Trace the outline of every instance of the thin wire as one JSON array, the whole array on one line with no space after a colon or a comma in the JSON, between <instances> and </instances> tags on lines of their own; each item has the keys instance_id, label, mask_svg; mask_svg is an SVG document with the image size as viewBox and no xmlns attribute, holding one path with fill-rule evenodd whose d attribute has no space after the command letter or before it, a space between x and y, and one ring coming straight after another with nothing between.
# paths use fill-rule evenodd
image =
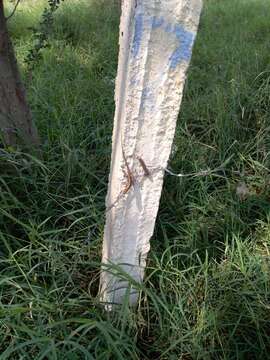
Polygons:
<instances>
[{"instance_id":1,"label":"thin wire","mask_svg":"<svg viewBox=\"0 0 270 360\"><path fill-rule=\"evenodd\" d=\"M167 168L164 168L164 171L170 175L172 176L179 177L190 177L207 176L212 175L222 170L224 170L225 167L230 161L233 158L234 154L227 159L218 167L214 169L200 170L199 172L193 173L189 173L185 174L181 173L175 173Z\"/></svg>"},{"instance_id":2,"label":"thin wire","mask_svg":"<svg viewBox=\"0 0 270 360\"><path fill-rule=\"evenodd\" d=\"M196 173L190 173L186 174L180 173L177 174L173 172L167 168L165 168L164 171L170 175L177 177L190 177L205 176L209 175L214 172L211 170L202 170Z\"/></svg>"}]
</instances>

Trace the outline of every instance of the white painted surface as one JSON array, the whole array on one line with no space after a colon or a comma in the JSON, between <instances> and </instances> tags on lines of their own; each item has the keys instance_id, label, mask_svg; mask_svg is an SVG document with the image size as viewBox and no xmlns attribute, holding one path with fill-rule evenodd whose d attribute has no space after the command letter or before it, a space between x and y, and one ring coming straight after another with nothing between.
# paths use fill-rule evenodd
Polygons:
<instances>
[{"instance_id":1,"label":"white painted surface","mask_svg":"<svg viewBox=\"0 0 270 360\"><path fill-rule=\"evenodd\" d=\"M103 249L103 264L118 264L138 282L143 280L144 270L156 219L163 182L164 170L167 166L175 131L176 122L181 102L186 71L189 63L202 6L202 0L123 0L120 30L120 46L118 71L115 94L116 109L115 113L110 177L107 198L107 210ZM101 300L110 303L121 303L129 283L102 269L100 290ZM126 194L122 194L127 185L126 167L122 152L122 147L135 180L135 183ZM151 176L146 177L137 157L141 157L151 172ZM137 302L137 291L130 295L130 303Z\"/></svg>"}]
</instances>

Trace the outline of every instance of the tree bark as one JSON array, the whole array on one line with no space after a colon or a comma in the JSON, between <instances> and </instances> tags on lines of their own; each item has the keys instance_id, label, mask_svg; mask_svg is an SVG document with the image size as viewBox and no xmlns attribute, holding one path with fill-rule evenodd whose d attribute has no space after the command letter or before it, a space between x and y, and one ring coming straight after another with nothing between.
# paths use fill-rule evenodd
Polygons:
<instances>
[{"instance_id":1,"label":"tree bark","mask_svg":"<svg viewBox=\"0 0 270 360\"><path fill-rule=\"evenodd\" d=\"M0 132L3 144L6 146L36 147L39 143L39 139L37 131L32 119L31 112L26 100L25 88L22 83L13 47L7 30L6 19L4 15L4 9L3 0L0 0Z\"/></svg>"}]
</instances>

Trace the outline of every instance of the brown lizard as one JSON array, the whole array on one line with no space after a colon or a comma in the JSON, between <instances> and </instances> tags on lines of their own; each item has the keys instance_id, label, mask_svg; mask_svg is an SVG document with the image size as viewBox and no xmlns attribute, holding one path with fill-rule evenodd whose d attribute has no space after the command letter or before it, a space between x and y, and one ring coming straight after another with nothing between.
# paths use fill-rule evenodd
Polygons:
<instances>
[{"instance_id":1,"label":"brown lizard","mask_svg":"<svg viewBox=\"0 0 270 360\"><path fill-rule=\"evenodd\" d=\"M144 173L145 176L148 177L150 176L150 172L146 165L144 161L141 157L137 157L138 161L139 161L141 166L142 166Z\"/></svg>"},{"instance_id":2,"label":"brown lizard","mask_svg":"<svg viewBox=\"0 0 270 360\"><path fill-rule=\"evenodd\" d=\"M125 164L127 173L126 173L128 180L127 184L126 185L124 190L123 191L123 195L125 195L129 190L134 183L134 179L133 175L131 171L125 155L123 148L123 145L122 147L122 151L123 157Z\"/></svg>"},{"instance_id":3,"label":"brown lizard","mask_svg":"<svg viewBox=\"0 0 270 360\"><path fill-rule=\"evenodd\" d=\"M110 211L118 202L121 198L123 196L129 191L131 187L134 183L134 178L130 168L124 152L123 145L121 144L122 149L122 153L126 169L125 173L127 177L127 184L126 184L124 189L120 192L115 201L107 208L106 212Z\"/></svg>"}]
</instances>

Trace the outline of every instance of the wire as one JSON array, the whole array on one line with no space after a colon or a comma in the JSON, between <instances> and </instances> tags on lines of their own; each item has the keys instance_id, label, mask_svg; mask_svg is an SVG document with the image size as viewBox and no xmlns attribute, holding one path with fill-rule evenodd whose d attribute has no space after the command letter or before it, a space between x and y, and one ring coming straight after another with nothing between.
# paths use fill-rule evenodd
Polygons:
<instances>
[{"instance_id":1,"label":"wire","mask_svg":"<svg viewBox=\"0 0 270 360\"><path fill-rule=\"evenodd\" d=\"M214 169L200 170L199 172L193 173L189 173L185 174L181 173L176 173L172 171L167 168L164 168L164 171L170 175L172 176L179 177L190 177L207 176L212 175L223 170L224 170L225 166L230 162L234 155L232 155L227 159L218 167Z\"/></svg>"}]
</instances>

